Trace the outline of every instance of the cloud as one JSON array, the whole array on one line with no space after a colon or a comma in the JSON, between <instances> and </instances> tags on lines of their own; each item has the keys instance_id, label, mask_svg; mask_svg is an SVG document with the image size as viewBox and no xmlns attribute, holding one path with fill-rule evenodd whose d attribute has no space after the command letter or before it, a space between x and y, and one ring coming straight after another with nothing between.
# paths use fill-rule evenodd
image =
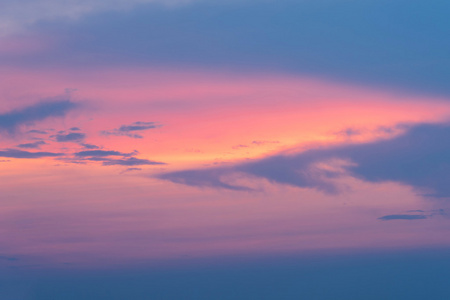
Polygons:
<instances>
[{"instance_id":1,"label":"cloud","mask_svg":"<svg viewBox=\"0 0 450 300\"><path fill-rule=\"evenodd\" d=\"M396 182L412 186L422 195L437 197L450 197L450 131L450 124L418 124L406 128L404 133L390 139L383 139L361 144L344 144L336 146L317 148L294 154L278 154L261 159L225 167L221 167L198 170L190 170L160 174L158 178L193 186L221 188L237 190L244 188L224 182L224 178L240 174L252 177L262 178L276 184L282 184L305 188L312 188L329 193L337 193L341 188L332 180L346 174L370 182Z\"/></svg>"},{"instance_id":2,"label":"cloud","mask_svg":"<svg viewBox=\"0 0 450 300\"><path fill-rule=\"evenodd\" d=\"M383 216L378 218L379 219L384 221L397 220L415 220L428 219L437 216L447 216L447 215L444 209L436 209L428 211L420 210L411 210L407 211L407 214L395 214ZM420 213L418 214L410 214L412 213Z\"/></svg>"},{"instance_id":3,"label":"cloud","mask_svg":"<svg viewBox=\"0 0 450 300\"><path fill-rule=\"evenodd\" d=\"M180 0L116 0L107 2L100 0L68 0L64 1L52 0L23 0L20 4L14 1L1 0L0 2L2 9L0 12L0 36L13 34L18 32L38 21L68 19L75 20L85 15L96 12L128 10L140 4L147 3L156 3L173 5L173 4L187 2Z\"/></svg>"},{"instance_id":4,"label":"cloud","mask_svg":"<svg viewBox=\"0 0 450 300\"><path fill-rule=\"evenodd\" d=\"M0 157L15 158L23 158L30 159L35 158L52 157L56 157L64 155L63 153L42 152L31 152L13 149L8 149L4 150L0 150Z\"/></svg>"},{"instance_id":5,"label":"cloud","mask_svg":"<svg viewBox=\"0 0 450 300\"><path fill-rule=\"evenodd\" d=\"M419 220L426 219L429 217L425 215L424 215L402 214L396 214L392 215L388 215L377 218L384 221L397 220Z\"/></svg>"},{"instance_id":6,"label":"cloud","mask_svg":"<svg viewBox=\"0 0 450 300\"><path fill-rule=\"evenodd\" d=\"M133 167L135 168L128 168L120 172L120 174L122 174L133 171L141 171L142 169L143 168L139 168Z\"/></svg>"},{"instance_id":7,"label":"cloud","mask_svg":"<svg viewBox=\"0 0 450 300\"><path fill-rule=\"evenodd\" d=\"M254 189L248 187L229 184L223 181L222 177L230 173L231 169L221 168L210 168L212 169L200 170L189 170L159 174L157 178L170 181L174 183L182 184L199 187L220 188L238 191L250 191Z\"/></svg>"},{"instance_id":8,"label":"cloud","mask_svg":"<svg viewBox=\"0 0 450 300\"><path fill-rule=\"evenodd\" d=\"M95 149L99 149L101 148L95 145L91 144L80 143L80 145L87 149L91 149L89 150Z\"/></svg>"},{"instance_id":9,"label":"cloud","mask_svg":"<svg viewBox=\"0 0 450 300\"><path fill-rule=\"evenodd\" d=\"M85 139L86 135L83 133L72 133L74 132L67 134L59 134L51 136L51 137L55 137L57 142L79 142Z\"/></svg>"},{"instance_id":10,"label":"cloud","mask_svg":"<svg viewBox=\"0 0 450 300\"><path fill-rule=\"evenodd\" d=\"M30 130L26 132L28 133L43 134L48 134L48 132L41 130Z\"/></svg>"},{"instance_id":11,"label":"cloud","mask_svg":"<svg viewBox=\"0 0 450 300\"><path fill-rule=\"evenodd\" d=\"M43 145L47 143L43 141L35 141L37 142L30 143L26 143L17 145L17 147L21 148L34 149L39 149L41 145Z\"/></svg>"},{"instance_id":12,"label":"cloud","mask_svg":"<svg viewBox=\"0 0 450 300\"><path fill-rule=\"evenodd\" d=\"M110 150L88 150L86 151L81 151L74 154L75 156L80 157L98 157L117 156L128 156L132 154L123 153L118 151Z\"/></svg>"},{"instance_id":13,"label":"cloud","mask_svg":"<svg viewBox=\"0 0 450 300\"><path fill-rule=\"evenodd\" d=\"M125 132L138 131L151 129L156 128L161 126L159 125L158 125L154 122L143 122L137 121L139 122L135 122L131 125L123 125L118 129L117 130L121 132Z\"/></svg>"},{"instance_id":14,"label":"cloud","mask_svg":"<svg viewBox=\"0 0 450 300\"><path fill-rule=\"evenodd\" d=\"M51 117L62 117L66 115L70 110L74 109L77 105L69 100L65 99L63 100L43 101L39 103L23 108L0 114L0 131L4 131L10 134L14 134L19 127L23 125L32 123L44 120ZM36 133L42 133L37 131L36 131Z\"/></svg>"},{"instance_id":15,"label":"cloud","mask_svg":"<svg viewBox=\"0 0 450 300\"><path fill-rule=\"evenodd\" d=\"M255 140L251 142L253 143L252 144L260 146L260 145L273 144L277 144L280 142L278 141L273 141L259 140Z\"/></svg>"},{"instance_id":16,"label":"cloud","mask_svg":"<svg viewBox=\"0 0 450 300\"><path fill-rule=\"evenodd\" d=\"M127 166L150 165L161 165L166 163L160 162L152 161L145 159L141 159L133 157L129 157L131 158L121 159L108 159L103 162L103 165L106 166L116 165Z\"/></svg>"},{"instance_id":17,"label":"cloud","mask_svg":"<svg viewBox=\"0 0 450 300\"><path fill-rule=\"evenodd\" d=\"M88 161L98 162L102 162L102 166L111 166L115 165L128 166L153 165L165 164L166 163L153 161L147 159L143 159L131 157L139 153L136 150L130 153L125 153L117 151L111 150L87 150L74 153L76 160L71 162L82 163ZM110 158L112 157L122 157L120 158Z\"/></svg>"},{"instance_id":18,"label":"cloud","mask_svg":"<svg viewBox=\"0 0 450 300\"><path fill-rule=\"evenodd\" d=\"M146 67L183 64L195 69L203 67L209 68L248 69L259 71L280 71L353 83L397 88L450 95L450 87L447 82L450 75L450 62L448 58L450 47L447 36L449 1L400 0L360 1L333 0L326 4L322 1L295 1L289 0L267 1L196 1L195 5L178 6L174 10L160 5L145 4L125 13L121 11L112 11L79 19L76 23L68 21L71 15L91 5L84 2L75 9L65 9L72 6L65 2L48 0L48 8L40 11L46 14L56 10L64 13L62 18L37 23L34 32L41 37L62 37L51 50L30 58L36 64L51 63L57 65L64 63L78 66L82 60L87 66L110 64L126 64ZM24 11L36 12L33 5L15 1L7 1L18 10L12 14L2 7L2 13L15 19ZM104 7L113 10L117 6L103 3ZM6 57L4 61L11 63L11 57ZM88 31L91 39L85 39ZM33 19L27 16L27 22ZM96 0L92 3L103 2Z\"/></svg>"},{"instance_id":19,"label":"cloud","mask_svg":"<svg viewBox=\"0 0 450 300\"><path fill-rule=\"evenodd\" d=\"M72 131L80 131L81 129L77 127L73 127L69 129Z\"/></svg>"},{"instance_id":20,"label":"cloud","mask_svg":"<svg viewBox=\"0 0 450 300\"><path fill-rule=\"evenodd\" d=\"M143 136L139 134L134 133L132 132L148 130L161 127L161 125L159 125L154 122L143 122L139 121L133 123L129 125L123 125L116 129L111 130L107 131L102 131L101 134L106 136L110 135L119 136L127 136L133 138L143 138Z\"/></svg>"}]
</instances>

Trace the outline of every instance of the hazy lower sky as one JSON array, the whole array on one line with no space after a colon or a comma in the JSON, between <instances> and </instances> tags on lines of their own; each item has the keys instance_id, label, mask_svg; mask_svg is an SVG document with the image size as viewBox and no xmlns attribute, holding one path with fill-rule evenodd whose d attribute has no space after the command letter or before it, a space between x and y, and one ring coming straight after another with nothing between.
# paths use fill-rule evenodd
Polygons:
<instances>
[{"instance_id":1,"label":"hazy lower sky","mask_svg":"<svg viewBox=\"0 0 450 300\"><path fill-rule=\"evenodd\" d=\"M448 295L450 212L450 51L448 1L398 0L357 1L339 0L264 0L220 1L112 0L78 1L30 0L17 2L0 0L0 300L71 299L278 299L344 300L355 299L443 299Z\"/></svg>"}]
</instances>

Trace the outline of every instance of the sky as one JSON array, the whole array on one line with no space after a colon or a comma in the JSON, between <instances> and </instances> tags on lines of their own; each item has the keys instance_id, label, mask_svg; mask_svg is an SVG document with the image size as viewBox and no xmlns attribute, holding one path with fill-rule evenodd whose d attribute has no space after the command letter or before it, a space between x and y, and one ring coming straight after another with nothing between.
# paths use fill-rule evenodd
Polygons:
<instances>
[{"instance_id":1,"label":"sky","mask_svg":"<svg viewBox=\"0 0 450 300\"><path fill-rule=\"evenodd\" d=\"M0 300L69 299L338 299L444 299L448 292L450 249L450 89L448 83L450 77L448 1L398 0L241 0L109 0L78 1L34 0L18 1L0 0Z\"/></svg>"}]
</instances>

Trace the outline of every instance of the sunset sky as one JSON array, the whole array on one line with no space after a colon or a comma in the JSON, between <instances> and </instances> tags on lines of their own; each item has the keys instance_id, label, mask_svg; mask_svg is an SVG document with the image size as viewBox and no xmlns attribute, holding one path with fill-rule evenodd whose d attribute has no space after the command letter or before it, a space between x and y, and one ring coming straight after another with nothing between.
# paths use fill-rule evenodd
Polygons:
<instances>
[{"instance_id":1,"label":"sunset sky","mask_svg":"<svg viewBox=\"0 0 450 300\"><path fill-rule=\"evenodd\" d=\"M214 0L0 0L0 300L81 299L186 299L191 300L246 299L368 300L373 299L446 299L450 277L450 32L449 1L399 0Z\"/></svg>"}]
</instances>

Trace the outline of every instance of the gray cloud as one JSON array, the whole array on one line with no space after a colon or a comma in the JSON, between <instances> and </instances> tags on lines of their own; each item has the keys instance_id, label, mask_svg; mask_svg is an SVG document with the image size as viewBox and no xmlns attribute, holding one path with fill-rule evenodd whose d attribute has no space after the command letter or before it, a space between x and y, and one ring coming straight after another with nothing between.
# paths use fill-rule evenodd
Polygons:
<instances>
[{"instance_id":1,"label":"gray cloud","mask_svg":"<svg viewBox=\"0 0 450 300\"><path fill-rule=\"evenodd\" d=\"M304 188L313 188L329 193L337 193L340 187L332 180L345 174L370 182L384 182L391 181L410 185L422 194L437 197L450 197L450 191L450 130L450 126L446 124L421 124L408 127L405 133L390 139L384 139L362 144L345 144L337 146L318 148L291 155L281 154L270 156L266 158L238 164L227 167L221 167L198 170L191 170L159 174L158 178L193 186L221 188L243 191L243 187L227 183L224 178L239 174L266 179L272 183L289 185ZM330 163L337 159L348 163L336 168L322 168L319 163Z\"/></svg>"},{"instance_id":2,"label":"gray cloud","mask_svg":"<svg viewBox=\"0 0 450 300\"><path fill-rule=\"evenodd\" d=\"M29 130L27 133L43 134L48 134L48 133L47 131L39 130Z\"/></svg>"},{"instance_id":3,"label":"gray cloud","mask_svg":"<svg viewBox=\"0 0 450 300\"><path fill-rule=\"evenodd\" d=\"M255 71L284 72L355 83L450 95L449 77L450 71L447 12L450 8L450 1L403 0L353 1L342 0L322 1L304 1L280 0L276 1L224 1L220 4L213 4L209 1L200 1L196 4L169 9L163 6L147 4L126 13L112 12L80 19L76 22L68 22L67 18L55 19L37 23L33 33L37 35L61 37L57 46L45 53L30 54L29 60L36 64L61 64L94 66L99 65L128 64L136 66L156 66L181 64L195 68L229 68L240 71L243 67ZM23 63L20 55L14 62L9 56L2 59L5 64ZM16 4L22 11L27 5ZM91 39L85 39L88 31Z\"/></svg>"},{"instance_id":4,"label":"gray cloud","mask_svg":"<svg viewBox=\"0 0 450 300\"><path fill-rule=\"evenodd\" d=\"M419 220L426 219L429 217L425 215L401 214L395 214L393 215L388 215L377 218L384 221L397 220Z\"/></svg>"},{"instance_id":5,"label":"gray cloud","mask_svg":"<svg viewBox=\"0 0 450 300\"><path fill-rule=\"evenodd\" d=\"M75 133L71 132L73 133L63 134L58 134L50 137L55 137L56 141L59 142L79 142L85 139L86 135L83 133Z\"/></svg>"},{"instance_id":6,"label":"gray cloud","mask_svg":"<svg viewBox=\"0 0 450 300\"><path fill-rule=\"evenodd\" d=\"M138 131L151 129L161 127L154 122L143 122L137 121L139 122L135 122L131 125L122 125L118 130L118 131L123 132Z\"/></svg>"},{"instance_id":7,"label":"gray cloud","mask_svg":"<svg viewBox=\"0 0 450 300\"><path fill-rule=\"evenodd\" d=\"M143 136L139 134L134 133L134 132L147 130L161 127L161 125L159 125L154 122L143 122L139 121L133 123L129 125L123 125L116 129L104 131L101 132L101 134L106 135L123 136L127 136L133 138L143 138Z\"/></svg>"},{"instance_id":8,"label":"gray cloud","mask_svg":"<svg viewBox=\"0 0 450 300\"><path fill-rule=\"evenodd\" d=\"M447 215L444 209L435 209L433 210L426 211L422 210L411 210L407 211L407 213L387 215L377 218L384 221L397 220L416 220L427 219L432 218L436 216L442 216L446 217ZM415 213L416 214L411 214L411 213Z\"/></svg>"},{"instance_id":9,"label":"gray cloud","mask_svg":"<svg viewBox=\"0 0 450 300\"><path fill-rule=\"evenodd\" d=\"M227 175L233 171L232 169L224 168L211 168L204 170L188 170L161 174L157 176L159 179L168 180L175 183L183 184L191 186L204 187L217 188L221 188L238 191L251 191L252 189L248 187L229 184L223 181L222 177Z\"/></svg>"},{"instance_id":10,"label":"gray cloud","mask_svg":"<svg viewBox=\"0 0 450 300\"><path fill-rule=\"evenodd\" d=\"M74 153L76 160L72 162L83 163L81 162L89 161L102 162L102 166L111 166L115 165L128 166L153 165L165 164L166 163L153 161L146 159L142 159L134 157L133 156L139 153L136 150L130 153L125 153L117 151L111 150L87 150ZM121 157L119 158L110 158L112 157Z\"/></svg>"},{"instance_id":11,"label":"gray cloud","mask_svg":"<svg viewBox=\"0 0 450 300\"><path fill-rule=\"evenodd\" d=\"M131 167L133 168L128 168L120 172L120 174L123 174L129 172L136 171L140 171L143 169L141 168Z\"/></svg>"},{"instance_id":12,"label":"gray cloud","mask_svg":"<svg viewBox=\"0 0 450 300\"><path fill-rule=\"evenodd\" d=\"M91 149L89 150L95 149L99 149L101 148L95 145L91 144L80 143L80 145L87 149Z\"/></svg>"},{"instance_id":13,"label":"gray cloud","mask_svg":"<svg viewBox=\"0 0 450 300\"><path fill-rule=\"evenodd\" d=\"M0 150L0 157L15 158L23 158L30 159L34 158L51 157L56 157L64 155L63 153L43 152L31 152L13 149L8 149L4 150Z\"/></svg>"},{"instance_id":14,"label":"gray cloud","mask_svg":"<svg viewBox=\"0 0 450 300\"><path fill-rule=\"evenodd\" d=\"M43 141L35 141L37 142L29 143L25 143L17 145L17 147L21 148L30 149L39 149L41 145L43 145L47 143Z\"/></svg>"},{"instance_id":15,"label":"gray cloud","mask_svg":"<svg viewBox=\"0 0 450 300\"><path fill-rule=\"evenodd\" d=\"M64 99L62 100L55 100L43 101L39 103L20 109L13 110L2 114L0 114L0 131L4 131L10 134L14 134L19 127L23 125L32 123L44 120L51 117L62 117L66 115L70 110L74 109L77 105L69 100ZM42 133L37 131L36 131L36 133Z\"/></svg>"},{"instance_id":16,"label":"gray cloud","mask_svg":"<svg viewBox=\"0 0 450 300\"><path fill-rule=\"evenodd\" d=\"M89 150L85 151L81 151L74 154L75 156L80 157L98 157L117 156L128 156L131 154L123 153L118 151L110 150Z\"/></svg>"},{"instance_id":17,"label":"gray cloud","mask_svg":"<svg viewBox=\"0 0 450 300\"><path fill-rule=\"evenodd\" d=\"M119 159L110 159L104 160L103 165L106 166L116 165L127 166L152 165L161 165L166 163L160 162L152 161L145 159L141 159L133 157L129 157L131 158Z\"/></svg>"}]
</instances>

